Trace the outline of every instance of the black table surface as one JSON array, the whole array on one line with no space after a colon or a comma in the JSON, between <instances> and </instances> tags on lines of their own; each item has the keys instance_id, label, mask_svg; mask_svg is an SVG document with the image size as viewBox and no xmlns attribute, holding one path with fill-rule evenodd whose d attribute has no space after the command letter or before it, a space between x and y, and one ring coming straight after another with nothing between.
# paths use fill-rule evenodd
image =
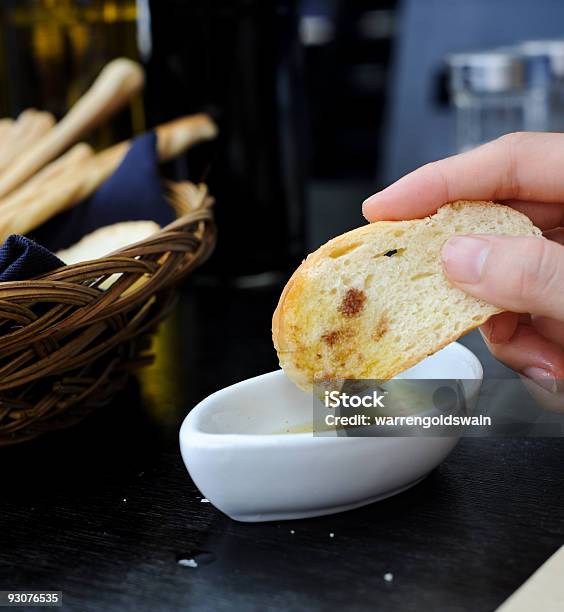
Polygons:
<instances>
[{"instance_id":1,"label":"black table surface","mask_svg":"<svg viewBox=\"0 0 564 612\"><path fill-rule=\"evenodd\" d=\"M270 338L270 317L280 289L244 291L186 286L177 308L156 337L157 361L108 406L74 428L20 446L1 449L0 535L0 589L44 589L64 591L64 609L89 611L260 610L374 610L480 611L495 609L564 542L564 447L559 439L463 439L446 461L417 486L395 497L350 512L306 520L252 524L234 522L205 502L187 474L179 453L177 437L181 420L198 401L217 389L278 367ZM476 335L468 339L487 367L495 368ZM198 567L179 566L178 559L190 557L206 550ZM392 583L382 577L390 571Z\"/></svg>"}]
</instances>

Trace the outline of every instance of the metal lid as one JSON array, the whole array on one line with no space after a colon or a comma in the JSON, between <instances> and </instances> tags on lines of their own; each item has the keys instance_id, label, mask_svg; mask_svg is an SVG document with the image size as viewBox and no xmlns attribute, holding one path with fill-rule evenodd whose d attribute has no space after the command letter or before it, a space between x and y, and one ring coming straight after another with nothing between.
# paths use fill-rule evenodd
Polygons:
<instances>
[{"instance_id":1,"label":"metal lid","mask_svg":"<svg viewBox=\"0 0 564 612\"><path fill-rule=\"evenodd\" d=\"M520 52L527 57L544 57L548 58L551 72L555 77L564 78L564 39L548 39L546 40L532 40L523 42L519 46Z\"/></svg>"},{"instance_id":2,"label":"metal lid","mask_svg":"<svg viewBox=\"0 0 564 612\"><path fill-rule=\"evenodd\" d=\"M465 90L480 93L498 93L523 91L525 85L523 60L518 54L504 50L488 50L468 53L458 53L447 56L447 62L449 66L451 87L455 91Z\"/></svg>"}]
</instances>

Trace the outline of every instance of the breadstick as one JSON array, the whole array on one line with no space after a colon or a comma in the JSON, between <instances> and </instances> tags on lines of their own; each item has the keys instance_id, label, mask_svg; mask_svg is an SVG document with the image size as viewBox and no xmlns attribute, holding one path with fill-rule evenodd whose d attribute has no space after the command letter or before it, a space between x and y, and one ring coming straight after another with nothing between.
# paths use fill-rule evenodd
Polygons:
<instances>
[{"instance_id":1,"label":"breadstick","mask_svg":"<svg viewBox=\"0 0 564 612\"><path fill-rule=\"evenodd\" d=\"M2 119L2 142L0 146L2 150L7 149L11 147L15 138L15 128L16 120L10 118Z\"/></svg>"},{"instance_id":2,"label":"breadstick","mask_svg":"<svg viewBox=\"0 0 564 612\"><path fill-rule=\"evenodd\" d=\"M0 120L0 149L3 148L4 144L7 134L10 130L14 122L12 118L4 118Z\"/></svg>"},{"instance_id":3,"label":"breadstick","mask_svg":"<svg viewBox=\"0 0 564 612\"><path fill-rule=\"evenodd\" d=\"M157 139L157 152L159 161L164 162L177 156L189 148L203 141L215 138L217 134L217 126L208 115L201 113L194 115L183 117L161 125L155 128ZM95 191L116 169L129 149L131 141L124 141L96 155L81 178L78 190L74 192L76 199L66 203L65 208L85 198Z\"/></svg>"},{"instance_id":4,"label":"breadstick","mask_svg":"<svg viewBox=\"0 0 564 612\"><path fill-rule=\"evenodd\" d=\"M87 143L78 143L63 155L49 164L18 188L0 200L0 217L8 211L18 209L25 212L27 204L31 201L42 197L42 192L47 189L58 188L56 184L61 182L63 175L67 180L80 171L83 164L88 158L92 158L94 154L92 149Z\"/></svg>"},{"instance_id":5,"label":"breadstick","mask_svg":"<svg viewBox=\"0 0 564 612\"><path fill-rule=\"evenodd\" d=\"M102 71L92 86L59 123L45 136L12 163L0 177L0 197L7 194L64 151L95 126L101 123L125 104L143 86L144 76L142 68L136 63L123 57L109 63Z\"/></svg>"},{"instance_id":6,"label":"breadstick","mask_svg":"<svg viewBox=\"0 0 564 612\"><path fill-rule=\"evenodd\" d=\"M210 116L204 113L200 113L194 115L182 117L162 125L156 128L158 148L158 153L160 161L166 161L175 157L187 149L203 141L212 140L217 136L218 128Z\"/></svg>"},{"instance_id":7,"label":"breadstick","mask_svg":"<svg viewBox=\"0 0 564 612\"><path fill-rule=\"evenodd\" d=\"M22 214L21 201L0 206L0 242L13 233L25 234L59 213L87 197L97 189L115 170L129 149L131 141L124 141L96 155L79 166L81 170L66 171L55 180L51 181L48 189L43 189L33 198L29 198L25 208L25 214ZM157 137L157 150L160 161L167 161L195 144L216 137L217 127L211 118L203 113L179 119L159 126L155 129Z\"/></svg>"},{"instance_id":8,"label":"breadstick","mask_svg":"<svg viewBox=\"0 0 564 612\"><path fill-rule=\"evenodd\" d=\"M5 141L0 144L0 173L6 168L20 155L27 149L33 145L55 125L55 118L51 113L38 111L34 109L27 109L20 114L16 121L12 123L9 130L5 135Z\"/></svg>"}]
</instances>

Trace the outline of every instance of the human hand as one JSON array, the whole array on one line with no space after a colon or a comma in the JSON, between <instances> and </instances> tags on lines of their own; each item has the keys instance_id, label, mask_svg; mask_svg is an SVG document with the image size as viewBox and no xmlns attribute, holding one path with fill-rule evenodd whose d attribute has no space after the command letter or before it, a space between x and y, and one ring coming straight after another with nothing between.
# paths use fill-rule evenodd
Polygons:
<instances>
[{"instance_id":1,"label":"human hand","mask_svg":"<svg viewBox=\"0 0 564 612\"><path fill-rule=\"evenodd\" d=\"M363 205L364 216L370 221L418 218L432 214L444 203L460 199L475 200L492 200L509 205L527 215L543 231L545 238L482 235L453 237L445 243L442 252L444 270L450 281L462 290L508 311L493 317L480 328L487 345L496 358L549 391L556 391L564 376L564 240L564 134L534 133L512 133L468 152L425 165L365 201Z\"/></svg>"}]
</instances>

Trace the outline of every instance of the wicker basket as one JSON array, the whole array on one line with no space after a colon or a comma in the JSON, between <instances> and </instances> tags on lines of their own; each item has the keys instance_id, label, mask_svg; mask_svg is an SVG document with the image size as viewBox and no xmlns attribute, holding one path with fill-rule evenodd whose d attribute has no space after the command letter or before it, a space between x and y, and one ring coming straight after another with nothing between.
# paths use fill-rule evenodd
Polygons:
<instances>
[{"instance_id":1,"label":"wicker basket","mask_svg":"<svg viewBox=\"0 0 564 612\"><path fill-rule=\"evenodd\" d=\"M116 392L122 388L131 370L149 362L150 335L169 311L174 299L174 291L179 282L209 257L215 244L215 228L211 209L212 201L203 185L197 187L190 183L168 184L169 200L179 218L151 237L102 259L67 266L32 280L0 283L0 446L20 442L76 423L93 409L110 401ZM111 277L112 285L106 289L99 287Z\"/></svg>"}]
</instances>

